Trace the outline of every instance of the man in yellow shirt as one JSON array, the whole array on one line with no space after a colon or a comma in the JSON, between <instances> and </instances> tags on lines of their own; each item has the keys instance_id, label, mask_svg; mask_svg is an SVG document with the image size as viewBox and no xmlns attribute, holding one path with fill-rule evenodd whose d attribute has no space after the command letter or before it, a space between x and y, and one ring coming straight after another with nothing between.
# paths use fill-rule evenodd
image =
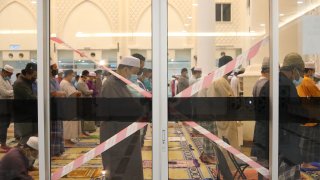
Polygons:
<instances>
[{"instance_id":1,"label":"man in yellow shirt","mask_svg":"<svg viewBox=\"0 0 320 180\"><path fill-rule=\"evenodd\" d=\"M302 129L302 133L305 138L304 137L301 141L299 145L301 149L303 157L304 162L306 162L301 165L301 170L310 171L314 170L318 170L318 168L311 165L309 162L318 162L319 158L320 144L319 135L320 137L320 128L319 124L315 123L307 123L303 125ZM315 80L314 82L313 77L315 73L315 63L313 62L306 62L305 65L305 72L304 77L301 83L297 88L298 95L301 97L310 97L308 98L316 97L320 97L320 91L316 85Z\"/></svg>"},{"instance_id":2,"label":"man in yellow shirt","mask_svg":"<svg viewBox=\"0 0 320 180\"><path fill-rule=\"evenodd\" d=\"M315 63L313 62L306 62L305 65L306 65L305 70L305 72L303 80L301 84L297 87L298 95L301 97L320 97L320 91L317 87L313 79L312 80L314 73L315 75Z\"/></svg>"}]
</instances>

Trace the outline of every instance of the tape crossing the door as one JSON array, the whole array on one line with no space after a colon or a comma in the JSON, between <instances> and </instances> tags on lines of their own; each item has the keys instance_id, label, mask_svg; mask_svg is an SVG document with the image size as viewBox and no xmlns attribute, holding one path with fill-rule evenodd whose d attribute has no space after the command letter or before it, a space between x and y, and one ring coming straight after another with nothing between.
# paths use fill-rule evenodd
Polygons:
<instances>
[{"instance_id":1,"label":"tape crossing the door","mask_svg":"<svg viewBox=\"0 0 320 180\"><path fill-rule=\"evenodd\" d=\"M130 125L96 147L65 166L57 170L52 174L51 178L55 180L59 179L104 152L128 137L134 133L145 127L148 123L140 122L135 122ZM214 71L205 77L176 96L174 97L190 97L204 88L208 87L214 79L219 78L232 71L236 67L242 64L247 60L249 60L255 56L259 50L264 44L268 42L268 38L264 38L252 47L245 53L239 56L224 66ZM185 123L194 128L207 137L216 143L220 146L233 154L238 158L242 160L256 170L265 177L268 178L269 176L269 171L265 168L252 160L214 135L194 122L187 122ZM149 98L153 97L151 93L144 90L138 86L115 72L111 69L105 66L99 66L101 67L115 76L136 90L145 97ZM65 46L71 49L77 53L82 57L85 57L93 61L94 63L99 64L96 60L88 56L83 52L74 48L59 38L55 37L52 37L51 40L57 43Z\"/></svg>"},{"instance_id":2,"label":"tape crossing the door","mask_svg":"<svg viewBox=\"0 0 320 180\"><path fill-rule=\"evenodd\" d=\"M187 122L183 122L186 124L199 132L214 142L222 148L233 154L233 155L246 163L262 175L266 178L269 179L269 170L251 159L239 151L235 148L231 146L207 130L196 123L191 121Z\"/></svg>"},{"instance_id":3,"label":"tape crossing the door","mask_svg":"<svg viewBox=\"0 0 320 180\"><path fill-rule=\"evenodd\" d=\"M152 97L152 94L150 92L146 91L122 76L118 74L111 69L105 66L98 66L100 67L107 71L118 78L122 81L124 82L131 87L136 90L142 95L145 97L150 98ZM74 48L68 44L64 42L64 41L57 37L51 37L51 40L57 43L65 46L71 49L75 52L79 54L81 57L85 57L89 59L98 65L99 65L99 62L95 59L90 57L83 52Z\"/></svg>"},{"instance_id":4,"label":"tape crossing the door","mask_svg":"<svg viewBox=\"0 0 320 180\"><path fill-rule=\"evenodd\" d=\"M251 60L259 51L261 47L268 43L270 37L266 37L260 41L253 46L248 50L231 61L225 65L213 71L203 78L202 78L191 86L190 86L175 96L176 97L190 97L192 96L201 90L206 88L210 86L210 85L214 80L219 78L222 77L241 65L244 65L246 61Z\"/></svg>"},{"instance_id":5,"label":"tape crossing the door","mask_svg":"<svg viewBox=\"0 0 320 180\"><path fill-rule=\"evenodd\" d=\"M52 172L51 179L54 180L58 180L72 171L78 168L92 159L101 154L105 151L109 149L122 141L131 135L143 128L147 125L147 123L141 122L135 122L130 125L126 128L122 130L107 140L91 150L65 166L56 170L53 174Z\"/></svg>"}]
</instances>

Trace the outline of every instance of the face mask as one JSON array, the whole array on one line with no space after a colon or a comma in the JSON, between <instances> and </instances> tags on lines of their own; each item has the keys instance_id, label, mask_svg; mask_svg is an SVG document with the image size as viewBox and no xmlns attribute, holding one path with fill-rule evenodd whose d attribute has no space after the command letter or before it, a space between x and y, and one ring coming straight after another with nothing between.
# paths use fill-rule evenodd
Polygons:
<instances>
[{"instance_id":1,"label":"face mask","mask_svg":"<svg viewBox=\"0 0 320 180\"><path fill-rule=\"evenodd\" d=\"M3 78L5 81L8 81L12 78L8 76Z\"/></svg>"},{"instance_id":2,"label":"face mask","mask_svg":"<svg viewBox=\"0 0 320 180\"><path fill-rule=\"evenodd\" d=\"M54 76L58 75L58 70L56 68L55 70L51 70L52 76Z\"/></svg>"},{"instance_id":3,"label":"face mask","mask_svg":"<svg viewBox=\"0 0 320 180\"><path fill-rule=\"evenodd\" d=\"M299 71L298 74L299 76L299 80L294 79L293 82L296 87L300 85L302 83L303 79L300 75Z\"/></svg>"},{"instance_id":4,"label":"face mask","mask_svg":"<svg viewBox=\"0 0 320 180\"><path fill-rule=\"evenodd\" d=\"M132 74L129 79L131 82L136 83L138 79L138 75L134 74Z\"/></svg>"},{"instance_id":5,"label":"face mask","mask_svg":"<svg viewBox=\"0 0 320 180\"><path fill-rule=\"evenodd\" d=\"M143 83L148 90L151 90L152 89L152 85L150 79L145 78L143 82Z\"/></svg>"}]
</instances>

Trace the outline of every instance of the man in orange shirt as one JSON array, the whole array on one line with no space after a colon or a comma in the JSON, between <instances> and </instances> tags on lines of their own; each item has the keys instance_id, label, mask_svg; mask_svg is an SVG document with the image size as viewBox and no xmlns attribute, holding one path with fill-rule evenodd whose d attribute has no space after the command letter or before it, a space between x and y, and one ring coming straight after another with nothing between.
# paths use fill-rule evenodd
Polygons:
<instances>
[{"instance_id":1,"label":"man in orange shirt","mask_svg":"<svg viewBox=\"0 0 320 180\"><path fill-rule=\"evenodd\" d=\"M301 169L307 171L318 170L318 168L311 165L309 162L318 162L320 159L320 142L319 138L320 134L320 125L316 123L306 123L302 129L302 133L305 138L300 142L299 146L300 146L303 157L304 162L306 162L301 165ZM320 91L316 85L316 84L313 79L313 77L315 73L315 63L313 62L306 62L305 65L305 72L304 77L301 83L297 88L298 95L301 97L306 97L310 98L315 97L320 97Z\"/></svg>"},{"instance_id":2,"label":"man in orange shirt","mask_svg":"<svg viewBox=\"0 0 320 180\"><path fill-rule=\"evenodd\" d=\"M301 97L320 97L320 91L317 87L313 79L312 80L314 73L315 75L315 63L313 62L306 62L305 65L305 72L303 80L301 84L297 87L298 95Z\"/></svg>"}]
</instances>

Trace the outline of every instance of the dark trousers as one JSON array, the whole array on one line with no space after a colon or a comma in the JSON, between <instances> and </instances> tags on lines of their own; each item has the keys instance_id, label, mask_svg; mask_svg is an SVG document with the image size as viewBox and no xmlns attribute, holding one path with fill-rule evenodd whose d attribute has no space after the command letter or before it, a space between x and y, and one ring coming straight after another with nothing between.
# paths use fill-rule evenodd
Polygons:
<instances>
[{"instance_id":1,"label":"dark trousers","mask_svg":"<svg viewBox=\"0 0 320 180\"><path fill-rule=\"evenodd\" d=\"M7 136L7 130L10 124L10 118L4 117L6 118L1 117L3 118L0 118L0 143L1 145L5 145L6 144Z\"/></svg>"}]
</instances>

